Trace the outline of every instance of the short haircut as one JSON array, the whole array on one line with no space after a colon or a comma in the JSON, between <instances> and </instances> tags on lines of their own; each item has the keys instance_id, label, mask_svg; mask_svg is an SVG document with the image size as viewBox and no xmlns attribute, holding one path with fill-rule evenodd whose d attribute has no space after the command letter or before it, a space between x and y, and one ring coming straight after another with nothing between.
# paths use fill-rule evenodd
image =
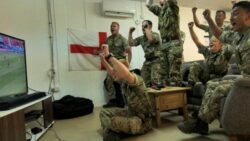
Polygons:
<instances>
[{"instance_id":1,"label":"short haircut","mask_svg":"<svg viewBox=\"0 0 250 141\"><path fill-rule=\"evenodd\" d=\"M224 14L226 17L226 12L223 10L217 10L216 13L220 13L220 12Z\"/></svg>"},{"instance_id":2,"label":"short haircut","mask_svg":"<svg viewBox=\"0 0 250 141\"><path fill-rule=\"evenodd\" d=\"M142 22L147 22L152 28L152 22L149 20L145 20Z\"/></svg>"},{"instance_id":3,"label":"short haircut","mask_svg":"<svg viewBox=\"0 0 250 141\"><path fill-rule=\"evenodd\" d=\"M111 25L114 24L118 25L119 26L120 26L118 22L112 22Z\"/></svg>"},{"instance_id":4,"label":"short haircut","mask_svg":"<svg viewBox=\"0 0 250 141\"><path fill-rule=\"evenodd\" d=\"M139 69L134 69L129 71L132 72L140 76L141 76L141 70Z\"/></svg>"},{"instance_id":5,"label":"short haircut","mask_svg":"<svg viewBox=\"0 0 250 141\"><path fill-rule=\"evenodd\" d=\"M248 1L239 1L241 2L236 2L238 3L234 4L232 9L234 9L236 7L242 8L246 10L248 12L250 12L250 2Z\"/></svg>"}]
</instances>

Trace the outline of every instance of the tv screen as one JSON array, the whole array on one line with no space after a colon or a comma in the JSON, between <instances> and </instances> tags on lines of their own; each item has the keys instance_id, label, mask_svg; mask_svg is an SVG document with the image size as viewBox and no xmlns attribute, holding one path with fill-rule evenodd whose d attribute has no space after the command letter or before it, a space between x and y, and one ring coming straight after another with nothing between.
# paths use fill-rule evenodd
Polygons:
<instances>
[{"instance_id":1,"label":"tv screen","mask_svg":"<svg viewBox=\"0 0 250 141\"><path fill-rule=\"evenodd\" d=\"M3 97L13 96L27 94L28 90L27 77L26 65L25 46L25 41L2 33L0 33L0 98Z\"/></svg>"}]
</instances>

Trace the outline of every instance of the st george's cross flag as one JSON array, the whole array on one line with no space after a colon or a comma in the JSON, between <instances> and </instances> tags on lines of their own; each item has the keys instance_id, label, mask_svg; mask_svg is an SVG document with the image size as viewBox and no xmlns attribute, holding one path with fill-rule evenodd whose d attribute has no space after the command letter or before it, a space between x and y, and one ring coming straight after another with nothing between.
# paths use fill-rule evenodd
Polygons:
<instances>
[{"instance_id":1,"label":"st george's cross flag","mask_svg":"<svg viewBox=\"0 0 250 141\"><path fill-rule=\"evenodd\" d=\"M104 44L107 37L107 33L105 32L86 32L70 29L68 29L68 35L69 55L69 69L75 71L94 71L103 70L104 68L101 63L100 56L93 53L95 52L99 50L100 50L101 45Z\"/></svg>"}]
</instances>

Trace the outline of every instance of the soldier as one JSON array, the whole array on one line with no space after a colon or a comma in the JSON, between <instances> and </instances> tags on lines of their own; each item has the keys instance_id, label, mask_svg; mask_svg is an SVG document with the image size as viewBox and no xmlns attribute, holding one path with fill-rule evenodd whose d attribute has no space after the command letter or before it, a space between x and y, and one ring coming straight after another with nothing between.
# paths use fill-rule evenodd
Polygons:
<instances>
[{"instance_id":1,"label":"soldier","mask_svg":"<svg viewBox=\"0 0 250 141\"><path fill-rule=\"evenodd\" d=\"M131 73L128 69L128 64L126 65L117 60L113 55L109 52L108 45L103 45L103 54L101 55L101 59L105 67L110 75L117 81L121 81L122 85L121 86L124 96L126 102L126 108L112 108L102 109L100 113L100 119L103 130L104 131L103 138L104 141L119 141L122 137L123 133L130 135L143 134L152 129L152 117L151 119L152 112L152 108L147 93L145 93L145 85L143 79L135 73Z\"/></svg>"},{"instance_id":2,"label":"soldier","mask_svg":"<svg viewBox=\"0 0 250 141\"><path fill-rule=\"evenodd\" d=\"M128 48L127 40L120 34L119 33L119 27L120 29L119 23L115 22L112 22L111 25L111 29L110 27L111 33L112 35L107 38L106 43L107 44L108 44L110 48L110 52L114 54L114 55L118 60L123 61L128 60L130 63L131 57L131 50L129 46ZM108 92L110 97L115 96L115 98L110 100L109 101L108 103L103 106L104 107L111 107L115 106L122 107L124 106L124 101L121 92L120 84L114 81L113 80L111 76L107 75L107 76L104 82L106 89ZM128 55L127 57L126 59L126 54Z\"/></svg>"},{"instance_id":3,"label":"soldier","mask_svg":"<svg viewBox=\"0 0 250 141\"><path fill-rule=\"evenodd\" d=\"M223 21L226 19L226 15L225 11L221 10L217 10L216 13L215 17L215 21L217 26L224 30L231 30L231 25L229 24L227 24ZM211 28L209 26L201 24L200 23L196 15L197 8L195 6L193 9L192 7L193 18L195 25L199 28L209 33L209 37L210 39L213 35Z\"/></svg>"},{"instance_id":4,"label":"soldier","mask_svg":"<svg viewBox=\"0 0 250 141\"><path fill-rule=\"evenodd\" d=\"M237 61L239 67L242 75L242 77L250 78L250 19L250 1L241 1L233 5L232 12L230 20L232 25L232 31L222 31L214 22L211 17L210 10L204 10L203 14L205 18L208 22L215 36L220 39L220 41L230 44L234 49L235 54ZM222 97L226 97L230 90L235 80L223 80L221 81L209 81L207 85L207 89L203 98L202 104L199 112L199 116L186 122L181 123L177 126L182 132L187 133L193 133L208 134L208 123L211 123L214 119L218 118L220 109L220 100Z\"/></svg>"},{"instance_id":5,"label":"soldier","mask_svg":"<svg viewBox=\"0 0 250 141\"><path fill-rule=\"evenodd\" d=\"M205 46L200 42L193 29L194 23L190 22L188 25L190 32L192 38L197 47L198 47L199 53L203 54L205 60L203 64L196 63L191 66L189 72L188 80L190 85L194 85L196 81L197 82L201 82L205 83L209 80L223 77L227 72L229 65L230 64L228 64L232 54L232 49L227 46L223 46L223 44L216 38L214 36L210 38L210 48Z\"/></svg>"},{"instance_id":6,"label":"soldier","mask_svg":"<svg viewBox=\"0 0 250 141\"><path fill-rule=\"evenodd\" d=\"M144 35L136 38L137 39L133 39L132 36L133 31L134 33L135 28L133 27L130 28L129 32L129 36L128 43L129 41L129 46L136 46L141 45L144 51L145 55L145 60L142 67L141 72L143 78L145 82L147 87L152 87L158 89L162 87L163 80L162 75L160 72L161 70L161 63L162 65L161 56L160 46L161 44L159 35L155 32L152 32L152 22L148 20L144 20L142 24L142 30Z\"/></svg>"},{"instance_id":7,"label":"soldier","mask_svg":"<svg viewBox=\"0 0 250 141\"><path fill-rule=\"evenodd\" d=\"M182 62L183 52L183 46L180 35L179 20L179 8L176 0L159 0L160 6L156 5L153 5L153 0L148 0L146 3L149 10L158 17L158 28L160 32L162 40L162 46L161 48L164 55L163 59L165 64L166 65L162 66L165 70L166 74L165 75L165 80L171 84L169 85L174 85L176 86L181 85L181 74L180 70Z\"/></svg>"}]
</instances>

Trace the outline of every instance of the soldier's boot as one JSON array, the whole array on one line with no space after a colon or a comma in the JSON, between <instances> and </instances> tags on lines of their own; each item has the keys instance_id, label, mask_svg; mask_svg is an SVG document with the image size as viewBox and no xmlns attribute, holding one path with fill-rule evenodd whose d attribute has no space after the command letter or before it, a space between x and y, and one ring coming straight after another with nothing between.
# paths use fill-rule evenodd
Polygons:
<instances>
[{"instance_id":1,"label":"soldier's boot","mask_svg":"<svg viewBox=\"0 0 250 141\"><path fill-rule=\"evenodd\" d=\"M193 133L197 133L203 135L207 135L208 133L208 123L202 121L202 120L198 118L194 118L189 120L178 124L178 126L177 126L179 130L180 130L184 133L188 134Z\"/></svg>"},{"instance_id":2,"label":"soldier's boot","mask_svg":"<svg viewBox=\"0 0 250 141\"><path fill-rule=\"evenodd\" d=\"M103 141L120 141L120 137L119 134L113 131L109 130L108 130L104 132L103 137Z\"/></svg>"},{"instance_id":3,"label":"soldier's boot","mask_svg":"<svg viewBox=\"0 0 250 141\"><path fill-rule=\"evenodd\" d=\"M191 87L192 87L197 83L193 81L192 81L188 81L188 85Z\"/></svg>"},{"instance_id":4,"label":"soldier's boot","mask_svg":"<svg viewBox=\"0 0 250 141\"><path fill-rule=\"evenodd\" d=\"M116 106L116 101L117 100L113 99L111 100L110 100L107 104L103 105L103 109L104 108L116 107L117 105Z\"/></svg>"}]
</instances>

